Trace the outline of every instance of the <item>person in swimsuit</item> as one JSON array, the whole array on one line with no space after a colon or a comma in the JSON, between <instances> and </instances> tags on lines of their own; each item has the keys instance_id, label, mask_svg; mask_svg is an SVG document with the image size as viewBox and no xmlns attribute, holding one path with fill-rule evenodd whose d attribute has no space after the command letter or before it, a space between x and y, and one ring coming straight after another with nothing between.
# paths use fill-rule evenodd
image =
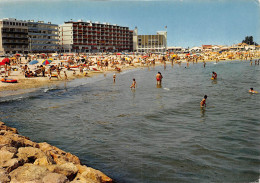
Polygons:
<instances>
[{"instance_id":1,"label":"person in swimsuit","mask_svg":"<svg viewBox=\"0 0 260 183\"><path fill-rule=\"evenodd\" d=\"M130 85L131 90L132 88L136 88L136 83L135 78L133 78L133 82L131 86Z\"/></svg>"},{"instance_id":2,"label":"person in swimsuit","mask_svg":"<svg viewBox=\"0 0 260 183\"><path fill-rule=\"evenodd\" d=\"M159 71L156 76L157 85L161 85L161 82L163 77Z\"/></svg>"},{"instance_id":3,"label":"person in swimsuit","mask_svg":"<svg viewBox=\"0 0 260 183\"><path fill-rule=\"evenodd\" d=\"M200 103L200 107L206 107L206 102L207 96L206 94Z\"/></svg>"},{"instance_id":4,"label":"person in swimsuit","mask_svg":"<svg viewBox=\"0 0 260 183\"><path fill-rule=\"evenodd\" d=\"M249 93L259 93L256 91L252 88L250 88Z\"/></svg>"},{"instance_id":5,"label":"person in swimsuit","mask_svg":"<svg viewBox=\"0 0 260 183\"><path fill-rule=\"evenodd\" d=\"M113 82L115 83L116 78L116 74L114 74L113 77Z\"/></svg>"},{"instance_id":6,"label":"person in swimsuit","mask_svg":"<svg viewBox=\"0 0 260 183\"><path fill-rule=\"evenodd\" d=\"M217 73L213 71L212 73L212 77L213 79L217 79Z\"/></svg>"}]
</instances>

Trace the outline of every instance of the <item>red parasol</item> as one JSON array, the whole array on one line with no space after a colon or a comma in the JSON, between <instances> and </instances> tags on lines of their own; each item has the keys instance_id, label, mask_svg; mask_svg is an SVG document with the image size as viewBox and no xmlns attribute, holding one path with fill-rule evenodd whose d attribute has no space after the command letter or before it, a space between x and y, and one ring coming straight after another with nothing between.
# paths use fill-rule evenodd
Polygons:
<instances>
[{"instance_id":1,"label":"red parasol","mask_svg":"<svg viewBox=\"0 0 260 183\"><path fill-rule=\"evenodd\" d=\"M10 59L9 58L5 58L1 61L4 63L10 63Z\"/></svg>"}]
</instances>

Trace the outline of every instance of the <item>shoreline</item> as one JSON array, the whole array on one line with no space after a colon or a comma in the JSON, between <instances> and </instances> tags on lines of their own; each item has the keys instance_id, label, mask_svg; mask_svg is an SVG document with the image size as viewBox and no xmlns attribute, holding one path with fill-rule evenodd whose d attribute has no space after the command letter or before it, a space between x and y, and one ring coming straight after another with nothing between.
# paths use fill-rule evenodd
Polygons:
<instances>
[{"instance_id":1,"label":"shoreline","mask_svg":"<svg viewBox=\"0 0 260 183\"><path fill-rule=\"evenodd\" d=\"M76 79L88 78L89 77L90 78L94 77L98 75L110 73L121 73L117 71L116 71L111 68L107 69L109 70L95 71L88 71L87 77L82 74L78 74L74 75L70 72L66 72L68 73L68 80L62 80L55 78L50 81L47 77L22 78L21 76L22 75L18 76L19 74L10 76L10 78L16 76L20 78L18 82L19 83L0 83L0 96L2 97L6 97L24 94L36 91L41 88L43 88L58 85L65 82L70 82ZM130 66L125 66L121 67L123 71L125 71L140 68L145 68L150 67L146 64L142 66L140 63L138 65ZM241 60L240 59L224 59L226 60L221 60L217 62L241 61ZM216 62L216 60L200 60L196 63L195 61L194 64L206 62ZM180 64L188 63L186 60L180 60L178 61L182 63ZM161 62L156 62L155 66L163 65L163 63ZM250 62L250 60L242 60L242 63L243 62ZM170 63L172 62L168 61L166 63L167 65L172 64ZM260 58L255 58L252 60L256 60L260 59ZM194 63L189 61L189 65L190 64ZM174 65L179 63L174 62Z\"/></svg>"}]
</instances>

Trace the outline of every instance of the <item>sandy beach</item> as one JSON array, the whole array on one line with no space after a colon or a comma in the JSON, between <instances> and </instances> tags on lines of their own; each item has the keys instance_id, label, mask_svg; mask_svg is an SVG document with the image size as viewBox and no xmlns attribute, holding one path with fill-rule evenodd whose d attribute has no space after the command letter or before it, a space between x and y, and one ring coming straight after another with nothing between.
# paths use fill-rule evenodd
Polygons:
<instances>
[{"instance_id":1,"label":"sandy beach","mask_svg":"<svg viewBox=\"0 0 260 183\"><path fill-rule=\"evenodd\" d=\"M69 81L74 79L88 77L92 77L99 74L105 74L109 72L117 73L122 71L139 67L147 67L162 64L179 64L183 63L189 65L190 63L209 62L218 62L232 60L251 61L251 64L255 64L254 62L259 59L260 51L255 51L254 54L249 55L244 53L241 54L233 53L231 59L230 57L231 53L228 53L216 56L216 53L206 54L204 56L180 55L171 54L165 55L154 54L150 55L88 55L90 56L71 54L57 57L45 56L45 58L36 58L36 54L31 56L31 60L37 60L38 64L30 65L29 62L31 61L24 57L16 57L16 59L10 59L10 65L9 70L11 70L8 77L8 71L6 71L5 66L1 64L1 74L2 78L13 79L17 80L17 83L8 83L0 82L0 93L4 96L11 95L15 93L6 91L16 91L15 94L26 92L29 89L37 88L41 87L54 85ZM51 63L45 66L45 77L42 77L42 73L37 74L37 77L25 77L23 66L27 65L28 66L27 70L34 72L35 70L39 70L42 62L46 60L51 60ZM49 78L48 74L50 66L57 67L52 72L53 77ZM55 77L58 75L57 68L60 70L60 77ZM0 58L0 63L4 58ZM79 61L80 59L84 59L84 61ZM66 71L67 79L65 77L65 73Z\"/></svg>"}]
</instances>

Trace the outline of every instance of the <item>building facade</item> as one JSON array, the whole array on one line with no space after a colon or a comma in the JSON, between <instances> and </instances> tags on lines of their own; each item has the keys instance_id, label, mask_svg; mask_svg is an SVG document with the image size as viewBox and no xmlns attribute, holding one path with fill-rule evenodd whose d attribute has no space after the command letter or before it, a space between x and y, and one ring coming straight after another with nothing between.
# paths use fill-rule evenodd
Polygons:
<instances>
[{"instance_id":1,"label":"building facade","mask_svg":"<svg viewBox=\"0 0 260 183\"><path fill-rule=\"evenodd\" d=\"M72 21L65 22L63 25L59 26L59 40L60 48L61 52L111 52L132 51L133 49L133 32L127 27L120 26L116 25L112 25L108 23L101 23L97 22L93 23L91 21L85 22L81 20L76 22Z\"/></svg>"},{"instance_id":2,"label":"building facade","mask_svg":"<svg viewBox=\"0 0 260 183\"><path fill-rule=\"evenodd\" d=\"M18 20L10 18L6 18L8 19L1 19L0 22L0 55L9 54L13 54L18 53L27 54L29 50L28 33L28 25L26 21Z\"/></svg>"},{"instance_id":3,"label":"building facade","mask_svg":"<svg viewBox=\"0 0 260 183\"><path fill-rule=\"evenodd\" d=\"M45 23L42 21L34 22L33 20L29 20L28 23L28 31L29 47L29 51L35 53L40 53L57 52L59 48L59 46L58 41L59 43L58 36L58 25L54 24L50 23L52 22Z\"/></svg>"},{"instance_id":4,"label":"building facade","mask_svg":"<svg viewBox=\"0 0 260 183\"><path fill-rule=\"evenodd\" d=\"M140 52L151 53L166 52L167 50L167 31L157 31L157 34L155 35L138 35L138 30L136 27L133 34L133 42L134 46L133 47L134 51Z\"/></svg>"}]
</instances>

